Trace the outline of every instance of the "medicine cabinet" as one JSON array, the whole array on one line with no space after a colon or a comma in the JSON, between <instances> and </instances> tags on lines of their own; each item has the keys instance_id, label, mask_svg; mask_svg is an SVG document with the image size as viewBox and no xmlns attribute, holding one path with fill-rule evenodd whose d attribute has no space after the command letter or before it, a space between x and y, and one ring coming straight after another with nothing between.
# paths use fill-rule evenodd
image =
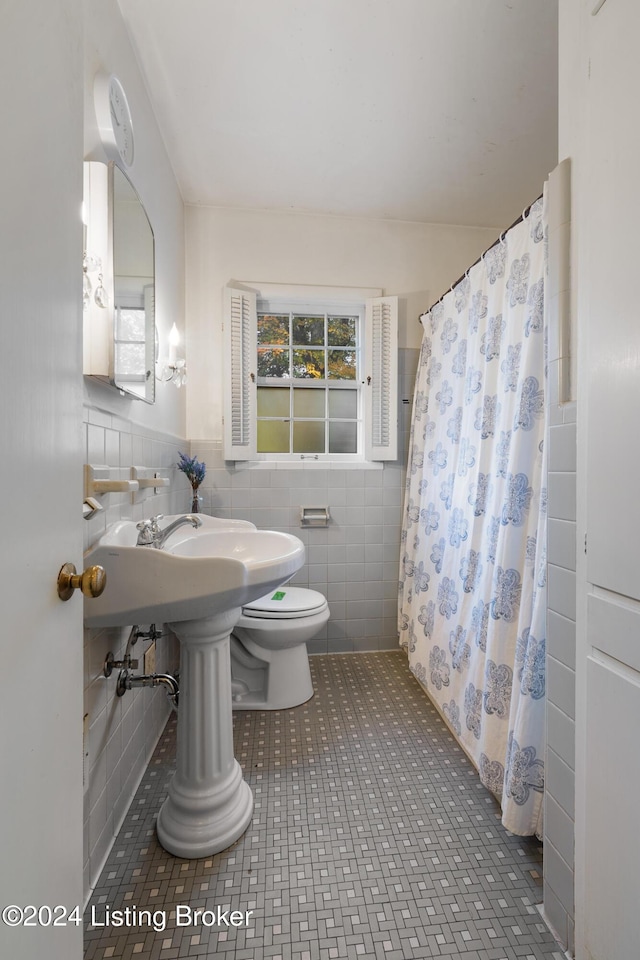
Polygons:
<instances>
[{"instance_id":1,"label":"medicine cabinet","mask_svg":"<svg viewBox=\"0 0 640 960\"><path fill-rule=\"evenodd\" d=\"M156 355L154 235L143 205L132 183L116 164L87 161L84 165L84 204L85 242L83 264L83 370L84 374L115 386L122 393L152 404L155 400L155 367Z\"/></svg>"}]
</instances>

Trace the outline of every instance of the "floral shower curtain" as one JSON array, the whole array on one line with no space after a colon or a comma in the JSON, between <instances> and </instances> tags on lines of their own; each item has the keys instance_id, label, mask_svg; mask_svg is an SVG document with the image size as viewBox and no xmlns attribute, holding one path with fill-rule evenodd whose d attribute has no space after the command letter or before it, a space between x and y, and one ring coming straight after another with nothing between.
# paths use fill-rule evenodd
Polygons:
<instances>
[{"instance_id":1,"label":"floral shower curtain","mask_svg":"<svg viewBox=\"0 0 640 960\"><path fill-rule=\"evenodd\" d=\"M504 827L519 835L541 834L544 763L546 572L546 465L544 452L546 364L544 293L546 255L544 204L542 198L422 320L424 332L415 390L405 501L399 587L399 640L408 652L410 669L427 691L479 771L483 784L501 800Z\"/></svg>"}]
</instances>

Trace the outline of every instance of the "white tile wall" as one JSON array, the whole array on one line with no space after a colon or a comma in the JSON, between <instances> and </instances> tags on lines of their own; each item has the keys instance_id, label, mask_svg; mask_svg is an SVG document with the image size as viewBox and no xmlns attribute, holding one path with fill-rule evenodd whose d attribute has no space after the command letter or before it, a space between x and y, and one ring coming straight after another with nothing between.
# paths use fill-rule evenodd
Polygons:
<instances>
[{"instance_id":1,"label":"white tile wall","mask_svg":"<svg viewBox=\"0 0 640 960\"><path fill-rule=\"evenodd\" d=\"M401 523L401 495L404 471L397 463L377 469L322 469L308 463L296 470L280 463L275 469L252 464L225 464L219 443L192 442L191 453L207 463L207 474L201 489L204 512L220 517L249 520L257 526L292 533L305 542L307 562L290 583L321 591L329 601L332 617L323 632L308 645L311 653L395 648L397 644L396 605ZM331 518L328 528L300 528L300 506L329 506Z\"/></svg>"},{"instance_id":2,"label":"white tile wall","mask_svg":"<svg viewBox=\"0 0 640 960\"><path fill-rule=\"evenodd\" d=\"M554 564L571 571L576 571L576 528L573 522L555 519L548 519L548 551L553 557Z\"/></svg>"},{"instance_id":3,"label":"white tile wall","mask_svg":"<svg viewBox=\"0 0 640 960\"><path fill-rule=\"evenodd\" d=\"M553 658L549 657L547 682L547 693L550 706L554 706L571 720L575 714L575 671ZM561 750L559 756L564 756Z\"/></svg>"},{"instance_id":4,"label":"white tile wall","mask_svg":"<svg viewBox=\"0 0 640 960\"><path fill-rule=\"evenodd\" d=\"M549 559L548 568L548 606L557 613L574 622L576 618L576 575L574 571L553 563Z\"/></svg>"},{"instance_id":5,"label":"white tile wall","mask_svg":"<svg viewBox=\"0 0 640 960\"><path fill-rule=\"evenodd\" d=\"M545 809L545 828L548 841L552 843L558 853L567 865L572 864L574 857L574 842L573 819L553 797L547 797Z\"/></svg>"},{"instance_id":6,"label":"white tile wall","mask_svg":"<svg viewBox=\"0 0 640 960\"><path fill-rule=\"evenodd\" d=\"M327 598L332 612L328 625L308 646L310 653L343 652L397 648L397 588L406 452L410 427L411 403L419 352L416 348L399 350L399 386L400 402L400 438L398 462L364 468L354 463L347 468L327 468L320 464L234 464L223 461L220 442L191 441L191 453L207 464L207 473L200 491L203 497L203 512L222 517L249 520L258 526L293 533L306 544L306 564L290 583L321 591ZM328 528L301 528L299 522L300 506L330 506L331 520Z\"/></svg>"},{"instance_id":7,"label":"white tile wall","mask_svg":"<svg viewBox=\"0 0 640 960\"><path fill-rule=\"evenodd\" d=\"M574 404L555 404L551 411L551 423L548 440L549 457L548 604L547 631L547 738L544 851L544 911L548 919L566 949L571 950L574 936L574 871L575 707L576 531L576 429Z\"/></svg>"},{"instance_id":8,"label":"white tile wall","mask_svg":"<svg viewBox=\"0 0 640 960\"><path fill-rule=\"evenodd\" d=\"M547 623L547 654L569 667L575 672L576 658L575 654L576 634L576 626L575 622L559 615L554 610L548 610Z\"/></svg>"},{"instance_id":9,"label":"white tile wall","mask_svg":"<svg viewBox=\"0 0 640 960\"><path fill-rule=\"evenodd\" d=\"M548 741L558 756L570 758L575 755L575 725L570 716L550 701L547 705L547 735Z\"/></svg>"},{"instance_id":10,"label":"white tile wall","mask_svg":"<svg viewBox=\"0 0 640 960\"><path fill-rule=\"evenodd\" d=\"M548 491L550 507L549 518L568 521L575 524L576 516L576 504L575 473L565 472L556 472L551 469L553 463L549 462ZM551 426L551 431L557 428Z\"/></svg>"},{"instance_id":11,"label":"white tile wall","mask_svg":"<svg viewBox=\"0 0 640 960\"><path fill-rule=\"evenodd\" d=\"M545 873L550 873L554 879L553 891L561 912L559 917L549 917L556 931L563 934L567 939L567 946L573 941L573 914L566 914L565 927L557 926L558 921L562 919L568 903L573 903L574 891L574 876L572 867L561 856L551 842L547 840L545 843L544 856L546 862ZM545 913L549 916L547 912L547 897L545 893Z\"/></svg>"},{"instance_id":12,"label":"white tile wall","mask_svg":"<svg viewBox=\"0 0 640 960\"><path fill-rule=\"evenodd\" d=\"M124 654L130 629L84 630L84 709L85 713L84 776L84 887L86 899L95 882L165 723L170 707L163 689L139 689L127 692L121 699L116 696L117 669L108 680L103 674L103 663L109 651L119 660ZM99 497L105 509L85 522L85 548L89 547L110 523L122 518L138 520L157 514L185 512L190 508L190 486L175 467L178 451L187 449L186 443L177 438L154 432L94 407L86 407L84 413L86 462L96 466L109 465L114 476L129 480L131 466L145 466L171 479L171 486L155 494L150 489L137 494L110 494ZM166 630L157 642L156 672L175 672L178 664L178 643ZM141 660L137 673L143 673L143 652L149 641L139 640L131 654Z\"/></svg>"},{"instance_id":13,"label":"white tile wall","mask_svg":"<svg viewBox=\"0 0 640 960\"><path fill-rule=\"evenodd\" d=\"M550 274L547 287L549 328L549 431L547 436L549 509L548 551L547 680L547 746L545 778L544 877L544 912L566 950L572 951L574 938L574 863L575 719L576 519L576 404L568 399L576 393L569 379L571 345L570 290L570 227L571 213L569 161L563 161L551 175L549 181L549 252Z\"/></svg>"},{"instance_id":14,"label":"white tile wall","mask_svg":"<svg viewBox=\"0 0 640 960\"><path fill-rule=\"evenodd\" d=\"M547 776L551 783L551 788L548 784L547 794L559 804L573 821L575 806L575 788L574 767L561 758L551 746L549 746L547 760ZM569 864L572 870L574 865Z\"/></svg>"}]
</instances>

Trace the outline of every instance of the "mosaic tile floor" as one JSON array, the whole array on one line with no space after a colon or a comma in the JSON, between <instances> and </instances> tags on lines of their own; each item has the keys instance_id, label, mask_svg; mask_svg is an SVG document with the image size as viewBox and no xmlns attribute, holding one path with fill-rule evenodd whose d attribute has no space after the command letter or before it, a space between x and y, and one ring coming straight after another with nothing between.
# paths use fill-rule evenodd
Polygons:
<instances>
[{"instance_id":1,"label":"mosaic tile floor","mask_svg":"<svg viewBox=\"0 0 640 960\"><path fill-rule=\"evenodd\" d=\"M154 822L173 770L176 724L172 715L142 782L87 909L86 960L137 958L141 960L216 957L232 960L298 960L459 958L463 960L562 960L562 954L533 905L542 900L540 844L508 834L500 824L498 807L409 671L403 651L311 657L315 696L310 702L290 711L235 713L234 722L235 751L255 796L254 820L244 836L226 852L193 862L174 858L163 851L155 837Z\"/></svg>"}]
</instances>

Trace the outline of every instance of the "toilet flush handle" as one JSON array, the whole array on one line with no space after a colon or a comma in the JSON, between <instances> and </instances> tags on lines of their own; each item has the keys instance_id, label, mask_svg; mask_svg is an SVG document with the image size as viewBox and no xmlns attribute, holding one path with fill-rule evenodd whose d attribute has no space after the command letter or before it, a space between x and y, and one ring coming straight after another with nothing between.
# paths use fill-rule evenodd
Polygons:
<instances>
[{"instance_id":1,"label":"toilet flush handle","mask_svg":"<svg viewBox=\"0 0 640 960\"><path fill-rule=\"evenodd\" d=\"M104 590L106 583L106 573L103 567L96 565L88 567L83 573L77 574L75 565L71 563L64 563L59 572L57 582L58 595L61 600L66 601L72 596L76 588L80 588L84 596L94 598L100 596Z\"/></svg>"}]
</instances>

